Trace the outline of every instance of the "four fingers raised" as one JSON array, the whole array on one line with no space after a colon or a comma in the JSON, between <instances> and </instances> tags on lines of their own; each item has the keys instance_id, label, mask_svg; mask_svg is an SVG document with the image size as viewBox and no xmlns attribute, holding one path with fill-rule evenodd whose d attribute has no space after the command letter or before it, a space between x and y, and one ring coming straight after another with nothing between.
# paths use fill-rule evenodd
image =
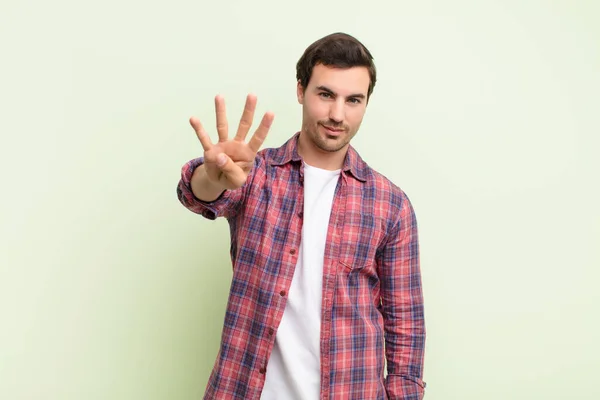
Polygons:
<instances>
[{"instance_id":1,"label":"four fingers raised","mask_svg":"<svg viewBox=\"0 0 600 400\"><path fill-rule=\"evenodd\" d=\"M256 96L249 94L247 97L245 106L235 138L236 141L244 142L252 123L257 101ZM248 144L251 151L256 154L264 142L274 119L274 114L268 111L263 117L259 126L250 140ZM219 142L226 142L228 139L228 125L224 98L220 95L215 97L215 107ZM191 117L190 123L194 129L198 138L201 143L204 150L207 151L214 146L200 121L196 117Z\"/></svg>"}]
</instances>

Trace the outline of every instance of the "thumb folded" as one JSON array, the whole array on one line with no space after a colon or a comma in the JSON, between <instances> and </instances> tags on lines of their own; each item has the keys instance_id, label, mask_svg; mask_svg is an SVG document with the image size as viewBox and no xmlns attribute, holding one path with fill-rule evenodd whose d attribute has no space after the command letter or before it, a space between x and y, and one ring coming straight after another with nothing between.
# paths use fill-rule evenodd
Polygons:
<instances>
[{"instance_id":1,"label":"thumb folded","mask_svg":"<svg viewBox=\"0 0 600 400\"><path fill-rule=\"evenodd\" d=\"M217 165L220 170L234 186L238 187L242 185L246 179L246 175L240 166L239 166L229 157L225 154L220 154L217 158Z\"/></svg>"}]
</instances>

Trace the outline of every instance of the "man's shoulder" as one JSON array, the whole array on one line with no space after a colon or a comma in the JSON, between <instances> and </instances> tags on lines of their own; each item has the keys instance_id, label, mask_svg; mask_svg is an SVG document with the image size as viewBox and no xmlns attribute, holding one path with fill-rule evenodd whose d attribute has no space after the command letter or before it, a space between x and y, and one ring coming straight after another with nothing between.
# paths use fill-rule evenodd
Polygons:
<instances>
[{"instance_id":1,"label":"man's shoulder","mask_svg":"<svg viewBox=\"0 0 600 400\"><path fill-rule=\"evenodd\" d=\"M368 163L352 145L350 145L345 163L345 168L351 172L356 178L377 191L381 191L385 193L389 193L396 196L401 196L405 194L400 187L389 178L381 172L377 170Z\"/></svg>"},{"instance_id":2,"label":"man's shoulder","mask_svg":"<svg viewBox=\"0 0 600 400\"><path fill-rule=\"evenodd\" d=\"M257 157L259 157L266 160L270 160L275 159L277 155L281 154L283 149L283 144L282 146L276 147L267 147L263 148L257 152Z\"/></svg>"},{"instance_id":3,"label":"man's shoulder","mask_svg":"<svg viewBox=\"0 0 600 400\"><path fill-rule=\"evenodd\" d=\"M394 196L402 197L406 197L406 194L399 184L398 184L382 172L379 171L369 165L365 163L366 183L374 187L376 190L384 192Z\"/></svg>"},{"instance_id":4,"label":"man's shoulder","mask_svg":"<svg viewBox=\"0 0 600 400\"><path fill-rule=\"evenodd\" d=\"M398 216L402 213L403 209L412 209L412 204L407 194L402 187L382 172L379 171L368 165L365 170L365 175L366 179L364 183L364 190L371 191L371 197L385 209L386 209L392 214Z\"/></svg>"},{"instance_id":5,"label":"man's shoulder","mask_svg":"<svg viewBox=\"0 0 600 400\"><path fill-rule=\"evenodd\" d=\"M276 147L265 147L257 152L257 158L267 163L267 164L280 165L299 158L296 148L296 141L298 134L298 133L289 138L283 143Z\"/></svg>"}]
</instances>

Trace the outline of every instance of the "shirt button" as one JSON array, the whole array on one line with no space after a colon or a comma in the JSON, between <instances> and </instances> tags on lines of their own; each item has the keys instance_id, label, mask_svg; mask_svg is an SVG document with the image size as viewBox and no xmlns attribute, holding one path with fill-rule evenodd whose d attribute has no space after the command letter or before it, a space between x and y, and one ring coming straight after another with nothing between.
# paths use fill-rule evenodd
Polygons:
<instances>
[{"instance_id":1,"label":"shirt button","mask_svg":"<svg viewBox=\"0 0 600 400\"><path fill-rule=\"evenodd\" d=\"M296 251L295 249L291 249L290 252L291 255L293 255L297 252Z\"/></svg>"},{"instance_id":2,"label":"shirt button","mask_svg":"<svg viewBox=\"0 0 600 400\"><path fill-rule=\"evenodd\" d=\"M273 328L269 328L268 331L268 335L271 336L274 334L274 330Z\"/></svg>"},{"instance_id":3,"label":"shirt button","mask_svg":"<svg viewBox=\"0 0 600 400\"><path fill-rule=\"evenodd\" d=\"M264 374L266 373L266 369L265 367L261 367L259 371L261 373L259 374Z\"/></svg>"},{"instance_id":4,"label":"shirt button","mask_svg":"<svg viewBox=\"0 0 600 400\"><path fill-rule=\"evenodd\" d=\"M281 295L282 297L286 295L287 292L284 290L283 289L280 293L280 297Z\"/></svg>"},{"instance_id":5,"label":"shirt button","mask_svg":"<svg viewBox=\"0 0 600 400\"><path fill-rule=\"evenodd\" d=\"M300 218L303 218L303 212L301 211L296 215Z\"/></svg>"}]
</instances>

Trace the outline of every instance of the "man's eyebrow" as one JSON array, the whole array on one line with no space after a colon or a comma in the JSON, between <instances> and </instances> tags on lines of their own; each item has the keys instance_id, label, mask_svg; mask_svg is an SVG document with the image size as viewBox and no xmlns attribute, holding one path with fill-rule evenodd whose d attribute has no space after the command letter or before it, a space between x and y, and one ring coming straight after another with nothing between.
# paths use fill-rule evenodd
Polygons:
<instances>
[{"instance_id":1,"label":"man's eyebrow","mask_svg":"<svg viewBox=\"0 0 600 400\"><path fill-rule=\"evenodd\" d=\"M318 90L323 91L333 95L337 95L336 93L327 87L322 85L315 88ZM352 94L346 97L349 98L359 98L363 99L366 97L365 95L361 93L356 93L358 94Z\"/></svg>"}]
</instances>

